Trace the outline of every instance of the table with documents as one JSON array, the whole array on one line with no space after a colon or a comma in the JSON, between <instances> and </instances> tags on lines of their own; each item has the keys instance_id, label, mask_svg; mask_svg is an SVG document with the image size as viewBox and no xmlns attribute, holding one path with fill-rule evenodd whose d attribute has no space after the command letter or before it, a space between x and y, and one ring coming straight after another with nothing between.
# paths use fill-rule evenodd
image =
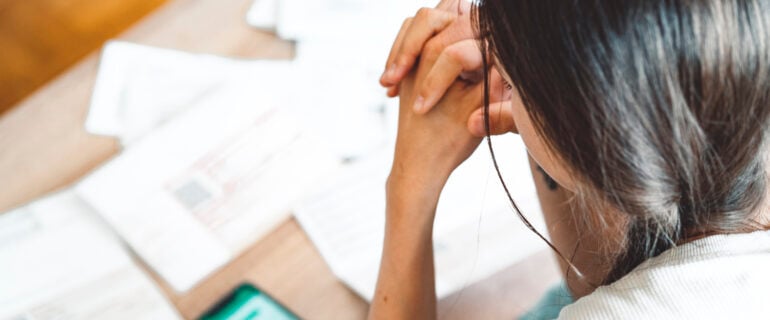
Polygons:
<instances>
[{"instance_id":1,"label":"table with documents","mask_svg":"<svg viewBox=\"0 0 770 320\"><path fill-rule=\"evenodd\" d=\"M333 49L337 45L379 61L388 49L355 47L341 39L307 37L324 31L291 24L268 32L276 22L249 9L260 6L276 12L275 19L312 20L312 16L289 16L272 0L199 1L173 0L96 53L92 54L0 118L0 213L0 263L0 279L6 288L0 291L0 317L46 318L63 313L79 319L92 314L120 314L126 318L197 318L242 282L251 282L265 291L304 319L362 319L372 294L381 240L381 216L367 208L383 208L384 169L388 167L394 103L370 98L377 93L376 82L360 81L343 85L356 93L344 96L312 87L331 72L352 79L377 79L370 61L340 61ZM485 150L481 149L452 176L440 203L435 235L440 319L481 319L512 318L524 312L559 276L551 253L516 220L497 184ZM532 178L513 168L526 166L525 150L516 138L494 140L512 150L510 154L500 151L508 176ZM516 199L525 212L539 212L532 188L514 188ZM288 8L302 7L303 1L291 0L282 5ZM375 132L340 140L346 132L368 132ZM53 244L74 250L49 250ZM479 185L469 194L466 185ZM110 287L110 295L98 294ZM12 300L13 309L2 304Z\"/></svg>"}]
</instances>

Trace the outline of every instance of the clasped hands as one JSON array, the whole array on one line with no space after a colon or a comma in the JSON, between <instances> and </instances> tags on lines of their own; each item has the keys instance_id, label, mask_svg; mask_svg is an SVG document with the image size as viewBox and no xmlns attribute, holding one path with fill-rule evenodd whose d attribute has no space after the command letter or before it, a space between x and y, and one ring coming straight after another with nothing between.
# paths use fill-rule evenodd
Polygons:
<instances>
[{"instance_id":1,"label":"clasped hands","mask_svg":"<svg viewBox=\"0 0 770 320\"><path fill-rule=\"evenodd\" d=\"M483 57L471 23L471 4L463 0L444 0L434 9L422 8L414 16L405 20L392 47L380 83L388 89L387 96L400 98L398 133L393 165L387 186L389 201L392 197L405 198L435 206L442 188L452 171L471 155L486 134L483 110ZM493 135L516 131L511 109L511 88L507 86L496 68L492 67L490 57L489 61L490 109L490 130Z\"/></svg>"}]
</instances>

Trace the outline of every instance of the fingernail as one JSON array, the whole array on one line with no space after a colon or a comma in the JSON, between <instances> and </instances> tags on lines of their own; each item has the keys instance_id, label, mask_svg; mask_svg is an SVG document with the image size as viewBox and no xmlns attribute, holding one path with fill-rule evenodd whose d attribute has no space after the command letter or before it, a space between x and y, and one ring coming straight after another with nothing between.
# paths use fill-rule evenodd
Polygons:
<instances>
[{"instance_id":1,"label":"fingernail","mask_svg":"<svg viewBox=\"0 0 770 320\"><path fill-rule=\"evenodd\" d=\"M381 79L383 81L390 81L394 76L396 72L396 66L395 64L391 64L385 71L382 76Z\"/></svg>"},{"instance_id":2,"label":"fingernail","mask_svg":"<svg viewBox=\"0 0 770 320\"><path fill-rule=\"evenodd\" d=\"M413 108L415 112L420 113L422 112L425 107L424 102L425 102L423 97L422 96L418 96L415 101L414 107Z\"/></svg>"},{"instance_id":3,"label":"fingernail","mask_svg":"<svg viewBox=\"0 0 770 320\"><path fill-rule=\"evenodd\" d=\"M380 82L385 82L385 80L387 80L386 76L387 78L388 69L386 69L382 74L380 78Z\"/></svg>"}]
</instances>

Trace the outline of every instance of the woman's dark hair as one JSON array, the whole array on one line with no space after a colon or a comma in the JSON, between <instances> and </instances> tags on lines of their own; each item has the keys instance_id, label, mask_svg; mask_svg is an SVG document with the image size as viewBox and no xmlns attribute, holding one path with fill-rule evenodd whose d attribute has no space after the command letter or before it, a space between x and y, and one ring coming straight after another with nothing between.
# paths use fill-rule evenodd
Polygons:
<instances>
[{"instance_id":1,"label":"woman's dark hair","mask_svg":"<svg viewBox=\"0 0 770 320\"><path fill-rule=\"evenodd\" d=\"M610 283L620 278L644 261L680 243L708 234L745 232L760 228L753 220L764 202L768 180L766 169L770 110L770 0L480 0L473 13L484 56L495 57L516 88L535 127L548 145L581 183L576 196L605 204L621 213L627 231L604 283ZM607 211L593 211L599 219Z\"/></svg>"}]
</instances>

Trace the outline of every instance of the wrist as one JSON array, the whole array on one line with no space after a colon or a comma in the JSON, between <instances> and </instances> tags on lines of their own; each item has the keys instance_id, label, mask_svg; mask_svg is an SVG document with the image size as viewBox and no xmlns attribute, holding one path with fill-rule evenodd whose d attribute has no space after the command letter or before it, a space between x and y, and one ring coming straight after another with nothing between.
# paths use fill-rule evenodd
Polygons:
<instances>
[{"instance_id":1,"label":"wrist","mask_svg":"<svg viewBox=\"0 0 770 320\"><path fill-rule=\"evenodd\" d=\"M423 209L436 206L441 192L448 178L443 176L431 177L424 175L407 174L396 170L392 170L387 179L386 184L387 201L392 202L401 203L419 207Z\"/></svg>"},{"instance_id":2,"label":"wrist","mask_svg":"<svg viewBox=\"0 0 770 320\"><path fill-rule=\"evenodd\" d=\"M399 228L404 227L420 229L431 228L435 217L435 213L441 191L447 179L428 179L422 176L410 175L392 171L386 183L386 201L387 211L386 218L388 224Z\"/></svg>"}]
</instances>

